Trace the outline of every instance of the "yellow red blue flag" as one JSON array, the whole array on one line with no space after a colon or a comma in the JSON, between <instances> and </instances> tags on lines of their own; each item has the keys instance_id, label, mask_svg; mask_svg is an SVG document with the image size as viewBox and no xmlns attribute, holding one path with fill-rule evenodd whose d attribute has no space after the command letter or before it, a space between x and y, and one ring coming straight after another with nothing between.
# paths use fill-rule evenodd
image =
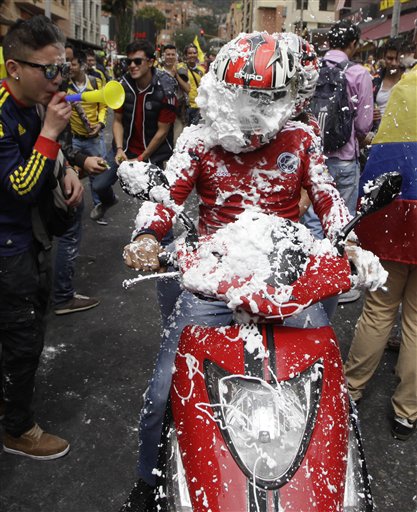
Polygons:
<instances>
[{"instance_id":1,"label":"yellow red blue flag","mask_svg":"<svg viewBox=\"0 0 417 512\"><path fill-rule=\"evenodd\" d=\"M363 187L369 181L384 173L393 171L401 173L403 180L400 196L386 208L362 220L356 230L362 244L383 259L413 264L417 264L417 66L411 71L406 73L392 91L377 133L373 140L369 157L365 168L360 180L360 197L363 193Z\"/></svg>"},{"instance_id":2,"label":"yellow red blue flag","mask_svg":"<svg viewBox=\"0 0 417 512\"><path fill-rule=\"evenodd\" d=\"M204 63L205 57L204 53L201 48L199 42L197 35L196 35L193 41L193 43L196 47L198 52L198 59L200 63Z\"/></svg>"}]
</instances>

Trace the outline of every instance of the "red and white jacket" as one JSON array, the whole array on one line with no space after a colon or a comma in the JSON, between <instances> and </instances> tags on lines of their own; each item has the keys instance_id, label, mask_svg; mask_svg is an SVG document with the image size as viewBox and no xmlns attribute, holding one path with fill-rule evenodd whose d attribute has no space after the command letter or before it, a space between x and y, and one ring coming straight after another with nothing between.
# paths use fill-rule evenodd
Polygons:
<instances>
[{"instance_id":1,"label":"red and white jacket","mask_svg":"<svg viewBox=\"0 0 417 512\"><path fill-rule=\"evenodd\" d=\"M245 209L260 211L267 214L275 214L293 221L299 221L299 206L301 187L306 190L321 221L326 234L331 240L351 217L330 176L325 165L320 142L311 127L296 121L289 121L270 143L254 151L236 154L226 151L219 145L206 150L203 140L186 141L175 151L168 164L167 169L175 171L177 177L170 190L171 197L177 205L182 205L195 187L199 200L199 234L209 234L232 221ZM137 218L135 235L145 232L151 232L160 240L171 229L175 211L160 204L151 207L145 203L142 207Z\"/></svg>"}]
</instances>

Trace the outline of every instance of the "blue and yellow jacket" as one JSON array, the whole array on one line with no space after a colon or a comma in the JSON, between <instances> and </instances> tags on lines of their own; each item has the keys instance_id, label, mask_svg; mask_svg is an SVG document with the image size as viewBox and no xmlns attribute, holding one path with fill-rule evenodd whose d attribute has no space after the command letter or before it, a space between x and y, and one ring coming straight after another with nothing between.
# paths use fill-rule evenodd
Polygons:
<instances>
[{"instance_id":1,"label":"blue and yellow jacket","mask_svg":"<svg viewBox=\"0 0 417 512\"><path fill-rule=\"evenodd\" d=\"M52 175L60 145L56 142L39 135L41 128L41 121L35 107L26 107L14 99L7 87L7 83L3 82L0 87L0 257L11 256L24 252L29 249L32 243L32 233L31 208L36 204Z\"/></svg>"}]
</instances>

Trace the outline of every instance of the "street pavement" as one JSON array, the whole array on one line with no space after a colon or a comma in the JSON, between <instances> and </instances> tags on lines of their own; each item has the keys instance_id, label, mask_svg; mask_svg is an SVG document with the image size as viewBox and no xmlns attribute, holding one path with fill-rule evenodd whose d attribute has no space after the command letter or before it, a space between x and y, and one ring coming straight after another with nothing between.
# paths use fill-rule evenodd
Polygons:
<instances>
[{"instance_id":1,"label":"street pavement","mask_svg":"<svg viewBox=\"0 0 417 512\"><path fill-rule=\"evenodd\" d=\"M71 441L71 452L62 459L42 462L7 454L0 449L0 512L117 512L134 482L137 451L137 419L142 396L153 366L159 343L159 317L153 281L144 282L127 290L122 287L122 280L136 276L134 271L127 269L122 262L122 248L129 240L138 206L137 201L124 195L117 185L120 202L108 212L109 226L101 226L90 220L88 214L91 207L90 193L86 193L87 208L84 215L83 240L75 278L77 293L100 297L101 305L89 311L63 316L49 315L46 342L35 390L36 419L45 430L61 435ZM394 372L396 353L386 351L361 403L359 412L375 502L379 512L416 512L417 452L417 433L407 442L395 441L390 434L391 405L390 398L396 383ZM340 341L343 357L347 354L354 327L362 302L339 306L334 325Z\"/></svg>"}]
</instances>

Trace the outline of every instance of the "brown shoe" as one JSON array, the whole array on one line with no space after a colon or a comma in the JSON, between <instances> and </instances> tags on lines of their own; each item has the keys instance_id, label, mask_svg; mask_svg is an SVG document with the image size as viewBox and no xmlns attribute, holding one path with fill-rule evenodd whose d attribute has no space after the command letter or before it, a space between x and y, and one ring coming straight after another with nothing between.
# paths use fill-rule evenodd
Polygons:
<instances>
[{"instance_id":1,"label":"brown shoe","mask_svg":"<svg viewBox=\"0 0 417 512\"><path fill-rule=\"evenodd\" d=\"M25 456L33 459L44 460L49 460L61 457L68 453L70 446L67 441L56 436L46 433L36 423L32 428L17 438L5 433L3 439L3 446L4 452Z\"/></svg>"},{"instance_id":2,"label":"brown shoe","mask_svg":"<svg viewBox=\"0 0 417 512\"><path fill-rule=\"evenodd\" d=\"M61 315L83 311L85 311L95 307L100 304L99 298L84 296L76 293L72 299L65 303L60 305L55 306L54 311L56 315Z\"/></svg>"}]
</instances>

